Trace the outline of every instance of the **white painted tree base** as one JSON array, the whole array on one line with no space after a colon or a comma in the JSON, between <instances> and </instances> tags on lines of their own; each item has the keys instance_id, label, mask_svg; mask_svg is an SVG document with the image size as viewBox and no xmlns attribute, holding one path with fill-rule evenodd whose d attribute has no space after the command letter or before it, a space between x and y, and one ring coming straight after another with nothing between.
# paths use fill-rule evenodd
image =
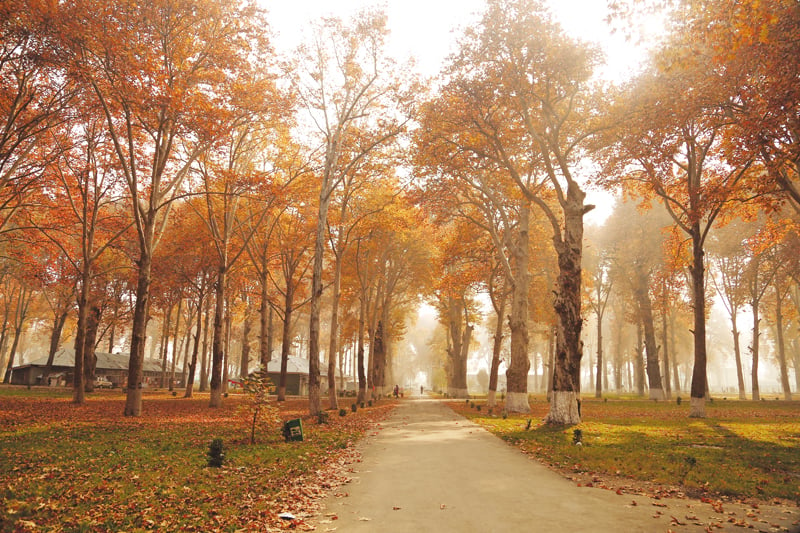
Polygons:
<instances>
[{"instance_id":1,"label":"white painted tree base","mask_svg":"<svg viewBox=\"0 0 800 533\"><path fill-rule=\"evenodd\" d=\"M487 406L490 407L495 407L496 405L496 391L492 391L490 390L487 397Z\"/></svg>"},{"instance_id":2,"label":"white painted tree base","mask_svg":"<svg viewBox=\"0 0 800 533\"><path fill-rule=\"evenodd\" d=\"M211 390L210 397L209 407L214 408L218 408L222 406L222 392L220 388L216 390Z\"/></svg>"},{"instance_id":3,"label":"white painted tree base","mask_svg":"<svg viewBox=\"0 0 800 533\"><path fill-rule=\"evenodd\" d=\"M705 407L705 398L698 398L690 397L690 411L689 418L706 418Z\"/></svg>"},{"instance_id":4,"label":"white painted tree base","mask_svg":"<svg viewBox=\"0 0 800 533\"><path fill-rule=\"evenodd\" d=\"M464 399L468 398L468 389L464 388L448 388L448 395L452 398L460 399Z\"/></svg>"},{"instance_id":5,"label":"white painted tree base","mask_svg":"<svg viewBox=\"0 0 800 533\"><path fill-rule=\"evenodd\" d=\"M505 411L511 413L530 413L530 407L527 393L515 392L510 392L506 394L505 405Z\"/></svg>"},{"instance_id":6,"label":"white painted tree base","mask_svg":"<svg viewBox=\"0 0 800 533\"><path fill-rule=\"evenodd\" d=\"M572 425L579 424L581 420L578 410L578 401L579 397L577 393L569 391L553 391L550 403L550 411L544 421L549 424L560 425Z\"/></svg>"},{"instance_id":7,"label":"white painted tree base","mask_svg":"<svg viewBox=\"0 0 800 533\"><path fill-rule=\"evenodd\" d=\"M664 390L660 389L655 389L651 388L649 394L650 401L651 400L655 400L660 401L665 400Z\"/></svg>"}]
</instances>

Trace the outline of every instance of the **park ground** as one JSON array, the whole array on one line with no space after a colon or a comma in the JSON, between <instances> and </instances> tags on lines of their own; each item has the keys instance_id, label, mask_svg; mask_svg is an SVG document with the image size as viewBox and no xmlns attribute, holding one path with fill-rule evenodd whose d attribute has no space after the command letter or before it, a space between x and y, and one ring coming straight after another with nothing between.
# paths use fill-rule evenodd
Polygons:
<instances>
[{"instance_id":1,"label":"park ground","mask_svg":"<svg viewBox=\"0 0 800 533\"><path fill-rule=\"evenodd\" d=\"M231 395L220 409L208 409L205 396L188 400L163 392L148 393L141 418L122 418L124 396L118 391L97 392L82 406L72 405L68 394L53 397L53 391L0 387L0 531L261 531L287 528L302 529L334 530L337 525L320 507L322 499L345 495L360 469L365 444L382 436L402 410L386 418L398 403L403 410L415 400L384 401L350 410L351 399L343 399L344 415L331 411L326 424L305 415L306 400L292 400L279 406L281 419L303 418L305 441L285 443L276 428L258 428L255 445L250 443L250 424L242 396ZM689 519L711 509L718 523L769 531L799 530L797 503L800 497L800 403L715 400L706 420L688 420L688 405L625 399L583 401L584 423L574 428L553 428L540 424L548 406L543 399L533 398L531 415L505 416L500 407L490 411L481 400L448 402L448 413L484 434L478 425L499 436L516 456L531 456L558 473L576 490L608 493L618 498L645 498L650 513L674 519L673 530L700 524ZM222 468L208 467L209 442L216 437L223 440L226 454ZM697 504L695 510L674 516L665 514L675 502ZM581 430L582 446L574 445L575 429ZM289 513L294 519L280 519L281 513Z\"/></svg>"}]
</instances>

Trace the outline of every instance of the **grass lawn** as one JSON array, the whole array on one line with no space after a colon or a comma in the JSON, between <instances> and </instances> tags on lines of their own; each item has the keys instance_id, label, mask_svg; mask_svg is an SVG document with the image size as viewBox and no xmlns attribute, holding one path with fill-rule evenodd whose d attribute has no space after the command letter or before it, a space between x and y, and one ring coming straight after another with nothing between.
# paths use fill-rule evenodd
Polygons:
<instances>
[{"instance_id":1,"label":"grass lawn","mask_svg":"<svg viewBox=\"0 0 800 533\"><path fill-rule=\"evenodd\" d=\"M524 451L581 483L597 485L626 482L649 482L653 487L670 488L695 496L719 494L740 498L767 500L778 498L800 503L800 402L717 400L707 404L707 419L690 419L688 402L654 402L645 400L584 398L582 404L582 424L572 427L551 427L541 423L550 408L543 397L532 397L530 415L502 417L502 405L489 412L483 400L450 403L454 409ZM573 444L576 429L581 431L582 445Z\"/></svg>"},{"instance_id":2,"label":"grass lawn","mask_svg":"<svg viewBox=\"0 0 800 533\"><path fill-rule=\"evenodd\" d=\"M341 399L348 415L331 412L327 425L307 417L307 400L291 400L279 406L281 419L303 418L305 441L285 443L278 428L257 430L255 444L250 444L250 420L241 410L242 396L234 394L224 400L222 409L209 409L207 394L190 400L159 391L145 394L142 417L123 418L124 396L120 391L95 392L83 406L72 405L69 391L58 393L51 389L29 390L8 386L0 389L0 532L21 531L262 531L284 527L303 528L302 516L313 510L313 497L343 479L342 468L355 459L351 444L393 408L391 400L351 413L352 398ZM207 467L207 455L211 439L221 438L226 451L223 468ZM287 511L302 519L291 522L282 520L276 515Z\"/></svg>"}]
</instances>

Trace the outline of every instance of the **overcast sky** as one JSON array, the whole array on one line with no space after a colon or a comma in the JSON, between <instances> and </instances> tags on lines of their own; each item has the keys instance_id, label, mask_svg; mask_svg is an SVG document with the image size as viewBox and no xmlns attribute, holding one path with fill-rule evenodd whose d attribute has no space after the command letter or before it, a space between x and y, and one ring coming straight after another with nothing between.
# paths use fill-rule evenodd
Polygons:
<instances>
[{"instance_id":1,"label":"overcast sky","mask_svg":"<svg viewBox=\"0 0 800 533\"><path fill-rule=\"evenodd\" d=\"M308 23L322 16L335 15L345 19L365 7L383 7L387 13L390 30L389 53L399 61L414 56L421 74L432 76L438 72L444 59L453 49L455 39L459 32L452 31L476 21L484 5L484 0L386 0L382 1L360 0L261 0L269 12L275 35L275 44L280 51L288 52L303 40L303 30L308 27ZM583 39L597 42L606 52L608 66L603 71L603 78L619 80L629 76L643 57L643 51L626 42L621 35L613 35L604 21L607 14L605 0L548 0L550 8L557 19L568 32Z\"/></svg>"}]
</instances>

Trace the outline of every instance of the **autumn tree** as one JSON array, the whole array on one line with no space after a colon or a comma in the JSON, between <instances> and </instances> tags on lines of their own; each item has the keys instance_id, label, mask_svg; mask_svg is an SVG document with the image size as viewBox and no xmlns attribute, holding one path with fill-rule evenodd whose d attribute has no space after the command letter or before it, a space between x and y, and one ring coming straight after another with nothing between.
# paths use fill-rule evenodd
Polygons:
<instances>
[{"instance_id":1,"label":"autumn tree","mask_svg":"<svg viewBox=\"0 0 800 533\"><path fill-rule=\"evenodd\" d=\"M657 198L691 242L691 261L692 300L694 315L694 368L692 381L690 417L704 417L706 389L706 340L705 245L710 231L719 218L731 217L735 206L753 197L755 193L754 178L757 172L752 155L722 142L732 123L725 109L730 97L722 83L716 83L720 73L712 68L704 50L696 50L690 41L681 40L685 34L676 33L674 38L654 55L654 65L636 80L619 99L622 126L616 133L619 139L610 154L604 184L624 184L648 200Z\"/></svg>"},{"instance_id":2,"label":"autumn tree","mask_svg":"<svg viewBox=\"0 0 800 533\"><path fill-rule=\"evenodd\" d=\"M558 343L553 381L553 396L548 421L557 424L578 423L579 371L582 354L581 329L581 256L584 216L592 207L584 204L585 194L575 175L575 165L593 128L590 76L599 56L593 49L569 37L553 22L541 3L531 0L492 0L479 26L467 31L460 44L460 49L445 70L446 79L441 91L440 104L449 106L448 113L442 115L441 134L462 157L471 158L476 166L514 184L524 202L540 209L551 226L559 266L554 305L558 318ZM520 306L527 300L520 295L512 306L512 349L523 367L510 371L508 402L512 409L526 410L527 352L527 330ZM519 278L516 291L527 293L527 282ZM520 209L522 216L529 210ZM528 237L524 229L519 234Z\"/></svg>"},{"instance_id":3,"label":"autumn tree","mask_svg":"<svg viewBox=\"0 0 800 533\"><path fill-rule=\"evenodd\" d=\"M63 121L62 113L74 94L74 82L63 73L63 49L56 44L54 29L58 27L58 13L55 3L21 0L3 0L0 4L0 94L0 139L0 235L13 228L8 225L20 208L26 204L28 195L42 179L42 171L59 153L58 146L51 142L50 131Z\"/></svg>"},{"instance_id":4,"label":"autumn tree","mask_svg":"<svg viewBox=\"0 0 800 533\"><path fill-rule=\"evenodd\" d=\"M306 108L311 125L321 139L317 226L312 274L309 344L309 411L313 414L320 412L320 321L324 254L328 213L333 192L357 164L377 147L395 138L403 130L405 95L403 80L392 61L385 57L384 44L387 33L385 13L365 11L356 15L349 23L333 18L324 19L316 26L310 43L298 49L293 81L302 105Z\"/></svg>"},{"instance_id":5,"label":"autumn tree","mask_svg":"<svg viewBox=\"0 0 800 533\"><path fill-rule=\"evenodd\" d=\"M189 4L168 0L140 4L123 1L108 3L89 0L76 0L59 5L62 19L71 23L65 34L65 41L72 49L71 76L93 91L105 118L105 129L114 148L115 162L129 189L138 242L136 304L133 320L129 375L125 415L138 416L141 411L142 390L141 386L152 257L169 213L171 204L196 160L241 117L237 102L243 100L257 88L258 77L251 74L255 67L264 65L264 21L255 7L211 0Z\"/></svg>"}]
</instances>

